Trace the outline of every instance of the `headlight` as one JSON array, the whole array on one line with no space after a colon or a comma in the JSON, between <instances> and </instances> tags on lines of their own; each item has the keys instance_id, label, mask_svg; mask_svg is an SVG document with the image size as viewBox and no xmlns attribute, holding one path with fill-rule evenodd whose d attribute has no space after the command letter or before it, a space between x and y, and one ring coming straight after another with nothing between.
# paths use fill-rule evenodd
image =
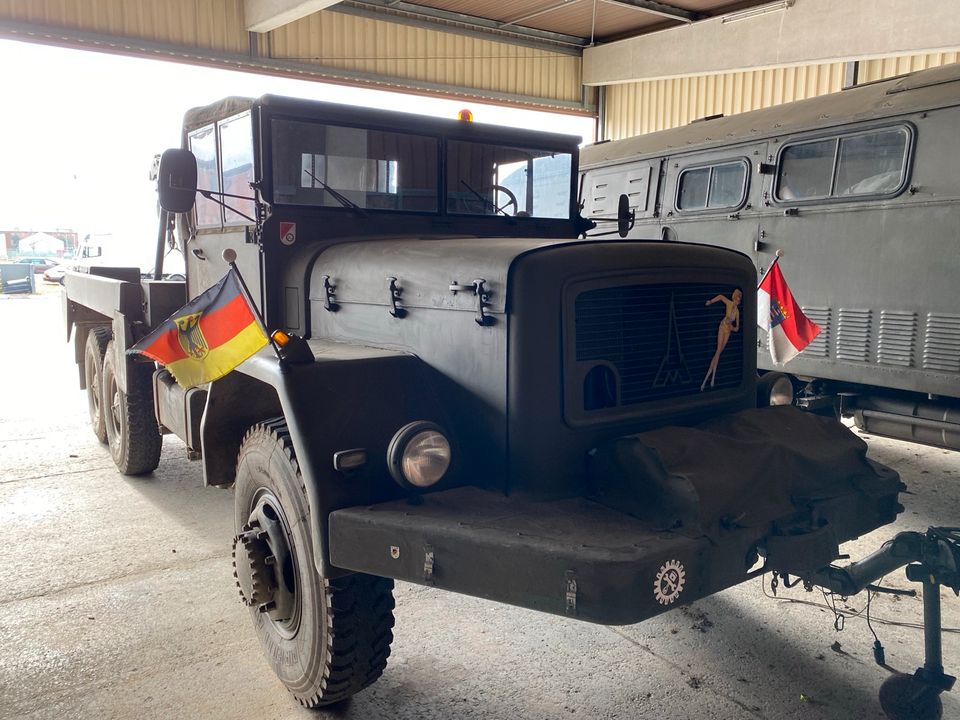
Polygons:
<instances>
[{"instance_id":1,"label":"headlight","mask_svg":"<svg viewBox=\"0 0 960 720\"><path fill-rule=\"evenodd\" d=\"M783 405L792 405L794 398L793 386L789 377L783 373L769 372L759 379L757 387L757 403L759 407Z\"/></svg>"},{"instance_id":2,"label":"headlight","mask_svg":"<svg viewBox=\"0 0 960 720\"><path fill-rule=\"evenodd\" d=\"M441 428L434 423L423 421L415 421L401 428L392 439L387 452L387 458L389 470L394 479L403 487L415 489L423 489L433 486L443 478L449 468L452 456L451 445Z\"/></svg>"}]
</instances>

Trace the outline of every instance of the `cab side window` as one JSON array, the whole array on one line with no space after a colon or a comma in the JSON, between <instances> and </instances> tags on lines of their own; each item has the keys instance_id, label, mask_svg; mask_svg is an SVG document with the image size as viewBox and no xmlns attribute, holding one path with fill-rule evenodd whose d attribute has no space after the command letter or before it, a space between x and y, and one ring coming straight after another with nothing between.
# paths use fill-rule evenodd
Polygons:
<instances>
[{"instance_id":1,"label":"cab side window","mask_svg":"<svg viewBox=\"0 0 960 720\"><path fill-rule=\"evenodd\" d=\"M241 198L253 196L251 184L254 180L254 168L251 121L249 112L223 121L219 123L221 153L222 177L224 192L241 197L225 197L224 220L226 225L250 224L255 212L255 202Z\"/></svg>"},{"instance_id":2,"label":"cab side window","mask_svg":"<svg viewBox=\"0 0 960 720\"><path fill-rule=\"evenodd\" d=\"M740 160L707 166L684 169L679 176L676 203L677 210L690 211L739 207L746 198L748 164Z\"/></svg>"},{"instance_id":3,"label":"cab side window","mask_svg":"<svg viewBox=\"0 0 960 720\"><path fill-rule=\"evenodd\" d=\"M188 135L189 148L196 158L197 162L197 188L217 192L221 191L217 163L217 148L215 127L211 125L192 132ZM214 201L198 193L195 207L197 227L203 228L220 227L222 222L220 205Z\"/></svg>"},{"instance_id":4,"label":"cab side window","mask_svg":"<svg viewBox=\"0 0 960 720\"><path fill-rule=\"evenodd\" d=\"M787 144L780 151L776 188L776 200L781 201L825 199L895 194L904 186L911 135L905 126Z\"/></svg>"}]
</instances>

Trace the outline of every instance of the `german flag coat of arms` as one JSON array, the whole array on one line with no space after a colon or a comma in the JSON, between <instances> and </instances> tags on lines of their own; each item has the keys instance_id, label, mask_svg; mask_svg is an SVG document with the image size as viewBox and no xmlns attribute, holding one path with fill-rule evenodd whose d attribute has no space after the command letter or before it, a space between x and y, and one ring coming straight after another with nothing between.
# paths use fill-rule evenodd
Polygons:
<instances>
[{"instance_id":1,"label":"german flag coat of arms","mask_svg":"<svg viewBox=\"0 0 960 720\"><path fill-rule=\"evenodd\" d=\"M182 387L189 388L219 379L228 373L267 344L268 339L253 308L248 301L235 271L231 269L220 281L176 312L162 324L134 345L128 352L142 354L165 366Z\"/></svg>"}]
</instances>

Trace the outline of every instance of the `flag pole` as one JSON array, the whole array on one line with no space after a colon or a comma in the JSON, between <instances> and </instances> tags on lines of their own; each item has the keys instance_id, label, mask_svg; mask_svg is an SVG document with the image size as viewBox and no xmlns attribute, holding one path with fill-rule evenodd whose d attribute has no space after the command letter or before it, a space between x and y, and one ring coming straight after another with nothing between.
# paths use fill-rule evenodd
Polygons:
<instances>
[{"instance_id":1,"label":"flag pole","mask_svg":"<svg viewBox=\"0 0 960 720\"><path fill-rule=\"evenodd\" d=\"M778 249L775 254L775 257L773 261L764 273L758 282L758 290L767 276L772 270L784 253L782 249Z\"/></svg>"},{"instance_id":2,"label":"flag pole","mask_svg":"<svg viewBox=\"0 0 960 720\"><path fill-rule=\"evenodd\" d=\"M247 303L251 309L257 322L281 364L283 364L284 360L280 352L279 348L274 341L271 334L267 329L263 318L258 307L254 302L247 286L235 262L237 257L236 251L231 248L225 248L222 252L222 258L228 265L231 271L235 273L242 292Z\"/></svg>"}]
</instances>

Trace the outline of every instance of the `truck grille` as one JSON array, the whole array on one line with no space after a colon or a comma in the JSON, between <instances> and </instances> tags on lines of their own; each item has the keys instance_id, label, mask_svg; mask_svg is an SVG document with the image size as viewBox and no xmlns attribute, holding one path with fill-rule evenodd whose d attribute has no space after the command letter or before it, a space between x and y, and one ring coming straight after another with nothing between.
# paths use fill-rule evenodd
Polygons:
<instances>
[{"instance_id":1,"label":"truck grille","mask_svg":"<svg viewBox=\"0 0 960 720\"><path fill-rule=\"evenodd\" d=\"M735 286L703 283L672 283L609 287L581 292L575 300L575 355L577 367L574 377L583 379L583 410L591 411L699 393L717 345L718 328L725 312L725 304L717 302L707 307L705 303L719 294L730 299ZM705 392L738 387L742 381L744 323L754 321L743 317L743 305L741 300L740 332L732 332L719 361L713 385L707 384Z\"/></svg>"}]
</instances>

